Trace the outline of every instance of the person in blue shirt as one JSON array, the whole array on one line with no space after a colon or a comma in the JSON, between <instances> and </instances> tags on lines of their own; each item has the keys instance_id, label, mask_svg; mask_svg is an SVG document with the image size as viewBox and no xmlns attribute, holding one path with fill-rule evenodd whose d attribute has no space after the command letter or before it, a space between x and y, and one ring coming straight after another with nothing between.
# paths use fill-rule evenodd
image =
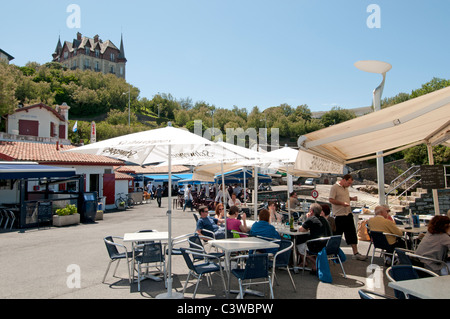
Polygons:
<instances>
[{"instance_id":1,"label":"person in blue shirt","mask_svg":"<svg viewBox=\"0 0 450 319\"><path fill-rule=\"evenodd\" d=\"M259 221L253 224L250 231L250 236L260 236L265 238L274 239L281 239L280 235L276 230L274 226L270 224L269 220L270 218L270 213L267 209L263 209L259 214ZM267 249L263 252L275 254L279 250L275 248L273 249Z\"/></svg>"},{"instance_id":2,"label":"person in blue shirt","mask_svg":"<svg viewBox=\"0 0 450 319\"><path fill-rule=\"evenodd\" d=\"M214 233L215 239L221 239L225 238L225 228L218 225L218 224L222 224L225 220L210 217L208 208L205 206L200 206L199 210L200 216L197 223L196 232L201 236L213 237L210 232ZM204 232L203 230L207 230L209 232Z\"/></svg>"}]
</instances>

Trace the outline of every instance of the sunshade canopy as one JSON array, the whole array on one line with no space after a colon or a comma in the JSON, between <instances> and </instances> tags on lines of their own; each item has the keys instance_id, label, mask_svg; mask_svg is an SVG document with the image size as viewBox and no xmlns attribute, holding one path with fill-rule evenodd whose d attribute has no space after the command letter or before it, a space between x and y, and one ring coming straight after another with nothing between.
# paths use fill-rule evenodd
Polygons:
<instances>
[{"instance_id":1,"label":"sunshade canopy","mask_svg":"<svg viewBox=\"0 0 450 319\"><path fill-rule=\"evenodd\" d=\"M225 181L226 182L237 183L241 183L245 176L245 179L253 178L253 171L249 169L244 169L240 168L242 169L238 169L224 173ZM262 183L270 183L272 180L270 176L262 174L258 174L258 181ZM216 179L220 184L222 180L222 174L218 174L217 176L216 174Z\"/></svg>"},{"instance_id":2,"label":"sunshade canopy","mask_svg":"<svg viewBox=\"0 0 450 319\"><path fill-rule=\"evenodd\" d=\"M385 155L403 150L410 147L424 143L432 145L448 144L450 137L450 87L442 89L352 120L301 136L298 141L299 147L342 163L350 163L377 157L376 152L386 152Z\"/></svg>"},{"instance_id":3,"label":"sunshade canopy","mask_svg":"<svg viewBox=\"0 0 450 319\"><path fill-rule=\"evenodd\" d=\"M71 177L77 174L74 168L65 168L42 165L35 163L18 164L6 163L2 162L0 165L0 180L16 179L39 178L66 177Z\"/></svg>"}]
</instances>

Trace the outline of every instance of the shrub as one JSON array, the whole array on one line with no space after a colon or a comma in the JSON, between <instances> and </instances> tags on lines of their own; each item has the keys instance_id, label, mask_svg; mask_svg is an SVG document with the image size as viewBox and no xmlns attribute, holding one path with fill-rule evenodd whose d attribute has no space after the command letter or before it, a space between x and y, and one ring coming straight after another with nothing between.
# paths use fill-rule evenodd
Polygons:
<instances>
[{"instance_id":1,"label":"shrub","mask_svg":"<svg viewBox=\"0 0 450 319\"><path fill-rule=\"evenodd\" d=\"M61 208L56 210L56 215L61 216L65 216L77 214L77 207L74 205L68 205L64 208Z\"/></svg>"}]
</instances>

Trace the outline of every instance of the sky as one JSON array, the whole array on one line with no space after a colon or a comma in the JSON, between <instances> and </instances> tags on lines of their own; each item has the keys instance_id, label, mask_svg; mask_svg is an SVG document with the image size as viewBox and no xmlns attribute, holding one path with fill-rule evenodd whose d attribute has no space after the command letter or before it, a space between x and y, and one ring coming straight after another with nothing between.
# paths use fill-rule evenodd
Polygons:
<instances>
[{"instance_id":1,"label":"sky","mask_svg":"<svg viewBox=\"0 0 450 319\"><path fill-rule=\"evenodd\" d=\"M127 82L140 89L140 98L150 98L159 93L169 93L176 99L190 98L193 103L203 101L218 108L245 108L250 111L256 105L260 110L286 103L293 107L306 104L313 111L327 111L334 107L353 108L368 106L372 104L372 93L382 80L381 75L360 71L353 64L361 60L378 60L390 63L392 67L387 76L383 97L392 97L402 92L409 93L435 77L450 79L450 23L448 19L450 0L277 0L133 0L129 1L105 0L90 1L78 0L0 0L0 48L16 58L11 63L22 66L31 60L43 64L50 61L59 37L64 41L72 41L78 32L92 38L98 34L102 40L111 40L118 48L123 34L127 66ZM72 4L78 5L79 11L68 10Z\"/></svg>"}]
</instances>

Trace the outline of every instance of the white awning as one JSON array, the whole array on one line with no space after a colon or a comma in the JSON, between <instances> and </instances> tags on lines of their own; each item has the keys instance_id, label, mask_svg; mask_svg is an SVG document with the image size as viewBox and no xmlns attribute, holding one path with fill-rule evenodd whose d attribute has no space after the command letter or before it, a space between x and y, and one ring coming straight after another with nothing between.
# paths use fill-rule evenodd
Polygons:
<instances>
[{"instance_id":1,"label":"white awning","mask_svg":"<svg viewBox=\"0 0 450 319\"><path fill-rule=\"evenodd\" d=\"M450 87L433 92L355 119L314 132L305 135L300 137L298 143L300 147L308 151L342 163L351 163L377 157L376 152L385 152L384 156L421 144L428 144L433 145L444 144L448 146L450 141Z\"/></svg>"}]
</instances>

